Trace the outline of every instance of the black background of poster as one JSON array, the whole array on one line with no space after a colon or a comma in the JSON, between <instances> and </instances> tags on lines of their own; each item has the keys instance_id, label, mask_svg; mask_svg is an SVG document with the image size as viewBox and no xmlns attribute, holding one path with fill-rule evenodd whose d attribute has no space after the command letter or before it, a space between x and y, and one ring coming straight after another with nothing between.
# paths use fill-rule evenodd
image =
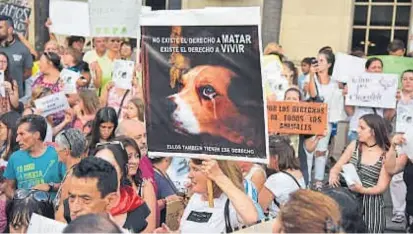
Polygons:
<instances>
[{"instance_id":1,"label":"black background of poster","mask_svg":"<svg viewBox=\"0 0 413 234\"><path fill-rule=\"evenodd\" d=\"M14 31L18 33L21 33L26 36L27 26L25 23L26 20L29 19L31 13L31 9L23 6L20 6L8 3L1 3L0 1L0 13L3 13L2 15L4 15L8 16L12 18L14 22ZM4 14L5 11L9 14Z\"/></svg>"},{"instance_id":2,"label":"black background of poster","mask_svg":"<svg viewBox=\"0 0 413 234\"><path fill-rule=\"evenodd\" d=\"M182 26L182 37L190 38L197 37L221 37L222 34L247 34L252 36L252 44L244 44L245 53L183 53L184 56L190 59L192 68L198 65L219 65L229 68L234 71L238 71L245 83L243 90L239 90L240 95L244 95L255 101L248 111L248 113L254 115L255 124L252 128L259 133L260 144L253 147L232 143L223 138L214 137L208 134L196 135L183 135L175 132L170 122L166 97L177 93L179 88L175 87L173 90L170 86L170 76L169 72L171 67L169 60L172 53L160 53L160 46L168 46L171 44L157 43L153 43L153 37L164 37L169 38L171 35L171 26L142 26L142 49L144 69L144 78L145 88L150 90L145 92L146 110L146 117L148 144L149 151L154 152L188 153L193 154L203 153L214 155L220 155L255 158L266 158L266 150L264 112L264 104L263 100L260 62L258 26ZM238 148L254 150L254 154L217 153L205 151L191 151L167 149L167 144L172 145L187 145ZM214 44L181 44L180 46L186 47L205 46L218 46L223 43L216 43Z\"/></svg>"}]
</instances>

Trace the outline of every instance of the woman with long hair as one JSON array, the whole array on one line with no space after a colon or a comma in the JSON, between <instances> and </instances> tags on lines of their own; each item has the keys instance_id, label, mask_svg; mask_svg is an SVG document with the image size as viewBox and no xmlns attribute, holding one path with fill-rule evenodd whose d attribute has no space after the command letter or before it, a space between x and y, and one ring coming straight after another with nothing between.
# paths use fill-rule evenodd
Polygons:
<instances>
[{"instance_id":1,"label":"woman with long hair","mask_svg":"<svg viewBox=\"0 0 413 234\"><path fill-rule=\"evenodd\" d=\"M89 144L89 151L92 152L95 147L97 143L111 141L115 136L115 131L118 125L118 117L115 110L111 107L106 107L99 109L96 115L94 120L91 134L91 138Z\"/></svg>"},{"instance_id":2,"label":"woman with long hair","mask_svg":"<svg viewBox=\"0 0 413 234\"><path fill-rule=\"evenodd\" d=\"M10 76L9 65L9 59L6 53L2 52L0 52L0 72L3 72L4 76L4 80L3 87L5 92L4 93L0 93L0 114L5 113L12 110L17 110L19 107L19 92L17 82Z\"/></svg>"},{"instance_id":3,"label":"woman with long hair","mask_svg":"<svg viewBox=\"0 0 413 234\"><path fill-rule=\"evenodd\" d=\"M79 90L78 94L79 98L78 104L74 106L73 110L74 108L75 119L72 127L82 130L84 126L87 122L92 120L94 119L97 112L99 110L100 104L99 100L95 91L86 89L81 89L83 90Z\"/></svg>"},{"instance_id":4,"label":"woman with long hair","mask_svg":"<svg viewBox=\"0 0 413 234\"><path fill-rule=\"evenodd\" d=\"M388 127L383 118L375 114L367 114L360 118L358 130L358 140L350 143L339 160L330 171L329 182L331 186L339 186L339 176L343 166L348 163L353 164L361 180L361 184L356 183L349 188L358 195L363 212L363 218L366 224L369 233L383 233L386 224L384 210L384 204L383 195L388 187L391 178L384 166L384 160L390 148L390 143L388 135Z\"/></svg>"},{"instance_id":5,"label":"woman with long hair","mask_svg":"<svg viewBox=\"0 0 413 234\"><path fill-rule=\"evenodd\" d=\"M17 120L21 117L19 113L13 111L2 114L0 117L0 141L2 144L0 147L0 153L1 161L7 162L11 154L16 151L19 150L19 146L16 141L17 133ZM0 167L1 165L3 163L0 163Z\"/></svg>"}]
</instances>

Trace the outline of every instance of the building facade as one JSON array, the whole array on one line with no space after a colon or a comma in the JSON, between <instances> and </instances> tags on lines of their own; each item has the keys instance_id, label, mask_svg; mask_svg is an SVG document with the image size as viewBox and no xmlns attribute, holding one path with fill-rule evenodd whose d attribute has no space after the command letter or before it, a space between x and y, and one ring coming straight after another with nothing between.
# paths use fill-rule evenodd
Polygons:
<instances>
[{"instance_id":1,"label":"building facade","mask_svg":"<svg viewBox=\"0 0 413 234\"><path fill-rule=\"evenodd\" d=\"M292 60L296 62L307 56L314 56L320 47L330 45L334 50L347 53L356 48L362 50L369 55L386 54L387 45L394 39L399 39L405 42L408 51L413 52L413 15L412 0L146 0L145 5L154 5L156 9L193 9L213 6L226 7L259 6L262 11L262 30L263 46L272 41L277 42L282 45L286 54Z\"/></svg>"}]
</instances>

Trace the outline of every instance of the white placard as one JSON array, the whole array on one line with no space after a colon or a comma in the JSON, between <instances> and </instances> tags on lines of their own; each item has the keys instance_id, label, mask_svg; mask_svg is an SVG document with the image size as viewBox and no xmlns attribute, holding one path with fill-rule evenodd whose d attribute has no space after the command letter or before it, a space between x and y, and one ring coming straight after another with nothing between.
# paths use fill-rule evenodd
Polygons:
<instances>
[{"instance_id":1,"label":"white placard","mask_svg":"<svg viewBox=\"0 0 413 234\"><path fill-rule=\"evenodd\" d=\"M63 92L66 94L73 94L77 93L76 83L80 76L80 73L79 73L66 68L62 70L60 74L60 78L62 79L63 85Z\"/></svg>"},{"instance_id":2,"label":"white placard","mask_svg":"<svg viewBox=\"0 0 413 234\"><path fill-rule=\"evenodd\" d=\"M37 214L33 213L31 217L27 233L62 233L64 229L66 226L66 224L48 218Z\"/></svg>"},{"instance_id":3,"label":"white placard","mask_svg":"<svg viewBox=\"0 0 413 234\"><path fill-rule=\"evenodd\" d=\"M49 12L51 21L52 21L51 30L54 33L63 35L90 36L89 6L87 2L75 1L51 0L49 7L50 8Z\"/></svg>"},{"instance_id":4,"label":"white placard","mask_svg":"<svg viewBox=\"0 0 413 234\"><path fill-rule=\"evenodd\" d=\"M137 30L139 27L139 16L141 12L142 2L141 0L89 0L89 6L91 29L91 35L94 36L117 37L126 37L135 38L137 34Z\"/></svg>"},{"instance_id":5,"label":"white placard","mask_svg":"<svg viewBox=\"0 0 413 234\"><path fill-rule=\"evenodd\" d=\"M41 109L43 111L42 114L45 117L58 112L63 111L70 108L69 104L65 95L62 91L58 93L54 94L35 100L35 105L37 109Z\"/></svg>"},{"instance_id":6,"label":"white placard","mask_svg":"<svg viewBox=\"0 0 413 234\"><path fill-rule=\"evenodd\" d=\"M351 78L348 82L348 93L346 97L346 105L355 106L373 107L380 108L387 108L394 109L396 106L396 96L398 85L398 75L394 74L363 73L362 75L356 76Z\"/></svg>"},{"instance_id":7,"label":"white placard","mask_svg":"<svg viewBox=\"0 0 413 234\"><path fill-rule=\"evenodd\" d=\"M334 80L345 83L347 83L350 77L358 76L359 75L365 72L365 64L367 60L367 59L357 57L342 53L338 52L335 56L335 61L334 68L332 76Z\"/></svg>"},{"instance_id":8,"label":"white placard","mask_svg":"<svg viewBox=\"0 0 413 234\"><path fill-rule=\"evenodd\" d=\"M351 186L357 183L361 185L361 181L356 169L354 165L350 163L347 164L343 165L342 170L342 174L348 186Z\"/></svg>"},{"instance_id":9,"label":"white placard","mask_svg":"<svg viewBox=\"0 0 413 234\"><path fill-rule=\"evenodd\" d=\"M267 95L275 95L277 99L276 100L280 101L284 100L285 93L288 89L289 88L289 84L287 80L285 78L281 77L277 78L279 79L273 79L275 78L270 79L266 79L263 81L265 86L268 87L269 94L268 92Z\"/></svg>"},{"instance_id":10,"label":"white placard","mask_svg":"<svg viewBox=\"0 0 413 234\"><path fill-rule=\"evenodd\" d=\"M4 84L5 84L4 81L4 71L0 71L0 95L3 97L7 96L6 95Z\"/></svg>"},{"instance_id":11,"label":"white placard","mask_svg":"<svg viewBox=\"0 0 413 234\"><path fill-rule=\"evenodd\" d=\"M403 102L399 102L397 105L397 113L396 128L396 132L401 133L405 133L407 129L411 128L413 125L413 105L412 103L406 104L401 103Z\"/></svg>"},{"instance_id":12,"label":"white placard","mask_svg":"<svg viewBox=\"0 0 413 234\"><path fill-rule=\"evenodd\" d=\"M399 154L405 154L407 155L409 159L413 160L413 126L410 126L409 128L404 135L405 140L406 140L405 144L401 145Z\"/></svg>"},{"instance_id":13,"label":"white placard","mask_svg":"<svg viewBox=\"0 0 413 234\"><path fill-rule=\"evenodd\" d=\"M112 79L116 87L124 89L131 89L132 87L132 83L134 66L134 62L132 61L120 60L116 60L114 63L114 67Z\"/></svg>"}]
</instances>

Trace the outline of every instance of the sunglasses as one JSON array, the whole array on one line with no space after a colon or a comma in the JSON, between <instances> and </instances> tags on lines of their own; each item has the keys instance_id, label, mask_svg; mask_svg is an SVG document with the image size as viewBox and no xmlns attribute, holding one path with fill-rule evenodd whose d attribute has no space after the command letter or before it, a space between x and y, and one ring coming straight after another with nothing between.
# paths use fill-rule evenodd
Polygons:
<instances>
[{"instance_id":1,"label":"sunglasses","mask_svg":"<svg viewBox=\"0 0 413 234\"><path fill-rule=\"evenodd\" d=\"M125 149L123 143L119 141L112 141L110 142L97 143L96 145L96 148L102 147L110 145L119 145L124 151Z\"/></svg>"},{"instance_id":2,"label":"sunglasses","mask_svg":"<svg viewBox=\"0 0 413 234\"><path fill-rule=\"evenodd\" d=\"M119 43L122 41L118 39L113 39L109 41L113 42L112 43L116 42Z\"/></svg>"},{"instance_id":3,"label":"sunglasses","mask_svg":"<svg viewBox=\"0 0 413 234\"><path fill-rule=\"evenodd\" d=\"M70 142L68 136L67 138L67 134L64 130L62 133L62 135L65 139L69 145L69 149L71 152L72 146Z\"/></svg>"},{"instance_id":4,"label":"sunglasses","mask_svg":"<svg viewBox=\"0 0 413 234\"><path fill-rule=\"evenodd\" d=\"M13 197L14 200L21 200L25 199L30 196L32 196L36 201L41 202L50 202L50 194L46 192L38 190L37 190L18 189L17 189Z\"/></svg>"}]
</instances>

